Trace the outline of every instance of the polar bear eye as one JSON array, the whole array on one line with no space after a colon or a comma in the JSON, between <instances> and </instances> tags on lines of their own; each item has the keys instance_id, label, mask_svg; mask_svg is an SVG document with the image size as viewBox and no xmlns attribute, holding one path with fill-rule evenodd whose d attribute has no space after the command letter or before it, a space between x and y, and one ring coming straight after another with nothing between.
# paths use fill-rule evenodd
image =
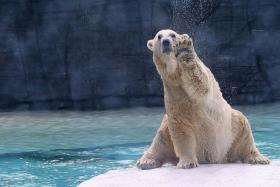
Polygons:
<instances>
[{"instance_id":1,"label":"polar bear eye","mask_svg":"<svg viewBox=\"0 0 280 187\"><path fill-rule=\"evenodd\" d=\"M161 34L159 35L158 36L158 40L161 40L162 36Z\"/></svg>"},{"instance_id":2,"label":"polar bear eye","mask_svg":"<svg viewBox=\"0 0 280 187\"><path fill-rule=\"evenodd\" d=\"M170 35L172 38L176 38L176 35L174 34L170 34Z\"/></svg>"}]
</instances>

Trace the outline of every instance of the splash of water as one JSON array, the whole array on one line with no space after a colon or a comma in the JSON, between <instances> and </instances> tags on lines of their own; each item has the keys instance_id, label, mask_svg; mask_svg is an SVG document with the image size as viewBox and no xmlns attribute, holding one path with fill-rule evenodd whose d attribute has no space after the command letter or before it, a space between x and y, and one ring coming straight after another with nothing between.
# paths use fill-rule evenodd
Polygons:
<instances>
[{"instance_id":1,"label":"splash of water","mask_svg":"<svg viewBox=\"0 0 280 187\"><path fill-rule=\"evenodd\" d=\"M210 17L215 11L219 6L221 2L221 0L198 0L200 1L192 0L172 0L171 3L173 7L172 24L172 28L180 32L186 32L194 35L196 30L199 25L204 24L208 17Z\"/></svg>"}]
</instances>

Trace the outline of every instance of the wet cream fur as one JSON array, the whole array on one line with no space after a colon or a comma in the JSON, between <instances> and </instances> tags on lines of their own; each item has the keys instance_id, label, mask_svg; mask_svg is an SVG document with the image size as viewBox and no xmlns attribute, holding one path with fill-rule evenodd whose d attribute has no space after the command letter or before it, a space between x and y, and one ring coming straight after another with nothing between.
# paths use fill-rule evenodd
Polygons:
<instances>
[{"instance_id":1,"label":"wet cream fur","mask_svg":"<svg viewBox=\"0 0 280 187\"><path fill-rule=\"evenodd\" d=\"M181 35L171 30L160 30L153 39L148 41L147 46L153 53L153 61L162 80L164 89L164 97L166 113L151 145L141 158L137 163L138 168L145 169L150 169L159 167L166 163L171 163L175 165L179 168L194 168L203 163L218 163L235 162L239 161L252 164L269 164L269 160L260 153L256 147L249 122L245 116L240 112L232 108L223 97L218 83L211 72L198 57L194 49L192 39L186 34ZM172 51L168 54L162 53L162 39L168 39L171 43ZM180 49L185 49L178 56L176 55Z\"/></svg>"}]
</instances>

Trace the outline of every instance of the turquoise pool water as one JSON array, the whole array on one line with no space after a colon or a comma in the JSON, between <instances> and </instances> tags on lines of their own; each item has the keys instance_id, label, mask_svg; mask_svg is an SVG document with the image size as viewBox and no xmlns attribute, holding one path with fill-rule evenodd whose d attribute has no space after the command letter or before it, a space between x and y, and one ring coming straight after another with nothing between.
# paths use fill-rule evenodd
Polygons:
<instances>
[{"instance_id":1,"label":"turquoise pool water","mask_svg":"<svg viewBox=\"0 0 280 187\"><path fill-rule=\"evenodd\" d=\"M75 186L83 181L112 169L118 169L133 166L142 153L147 147L151 141L160 123L163 113L163 108L140 108L115 111L91 112L17 112L0 113L0 186ZM280 159L280 103L275 104L252 106L237 107L249 117L253 128L254 136L258 146L265 155L274 160Z\"/></svg>"}]
</instances>

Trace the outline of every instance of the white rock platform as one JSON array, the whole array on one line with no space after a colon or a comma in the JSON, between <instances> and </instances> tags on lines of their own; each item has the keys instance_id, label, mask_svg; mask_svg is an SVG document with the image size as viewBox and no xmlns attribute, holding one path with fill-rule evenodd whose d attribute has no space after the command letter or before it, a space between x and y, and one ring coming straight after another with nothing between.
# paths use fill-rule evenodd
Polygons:
<instances>
[{"instance_id":1,"label":"white rock platform","mask_svg":"<svg viewBox=\"0 0 280 187\"><path fill-rule=\"evenodd\" d=\"M178 169L172 166L166 166L161 168L150 170L140 170L136 168L132 168L120 170L114 170L95 177L80 184L79 187L169 187L198 186L217 187L221 186L230 187L239 187L243 186L250 187L280 187L280 162L275 161L270 165L259 165L237 164L214 164L200 165L199 168L191 169Z\"/></svg>"}]
</instances>

